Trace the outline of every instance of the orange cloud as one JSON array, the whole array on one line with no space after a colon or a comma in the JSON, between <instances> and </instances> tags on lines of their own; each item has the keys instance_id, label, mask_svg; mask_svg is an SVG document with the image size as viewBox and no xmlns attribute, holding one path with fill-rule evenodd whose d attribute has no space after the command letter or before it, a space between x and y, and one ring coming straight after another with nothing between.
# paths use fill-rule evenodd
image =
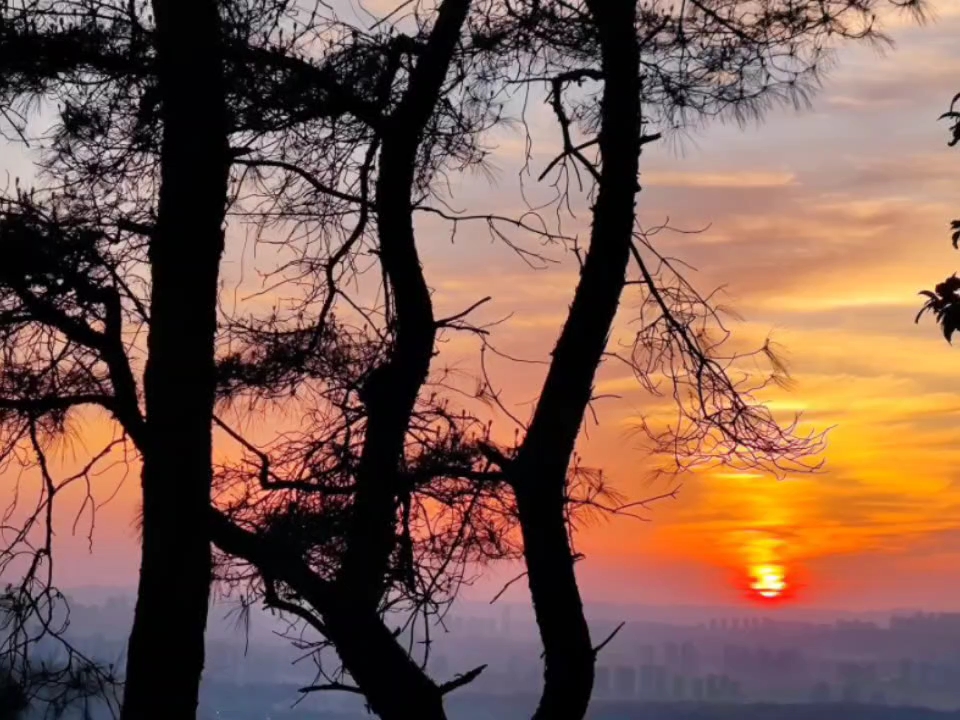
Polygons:
<instances>
[{"instance_id":1,"label":"orange cloud","mask_svg":"<svg viewBox=\"0 0 960 720\"><path fill-rule=\"evenodd\" d=\"M652 171L642 173L641 180L644 185L680 188L729 188L750 189L783 187L796 184L797 179L795 173L783 172L742 171L723 173L683 172L679 171Z\"/></svg>"},{"instance_id":2,"label":"orange cloud","mask_svg":"<svg viewBox=\"0 0 960 720\"><path fill-rule=\"evenodd\" d=\"M655 238L663 252L700 268L692 278L704 292L725 284L725 300L748 319L733 325L736 347L757 347L771 333L785 349L796 383L789 392L774 388L763 397L785 419L800 411L811 428L833 427L822 473L778 479L735 469L715 469L684 478L650 479L656 461L646 455L635 429L639 419L668 420L669 400L645 395L621 365L607 364L597 378L596 393L621 396L596 403L598 425L589 417L581 447L585 462L604 466L613 485L635 500L660 494L682 481L678 497L651 505L647 524L625 519L590 525L577 536L578 548L588 553L586 593L595 598L632 577L651 593L645 598L697 602L724 595L718 568L742 570L766 552L777 562L810 568L810 586L849 587L849 568L882 563L889 571L862 574L872 591L895 604L960 562L960 352L944 343L932 325L914 326L915 292L960 266L960 258L950 249L946 223L960 212L960 156L946 148L945 128L934 121L958 89L957 3L937 3L944 24L918 29L904 23L894 29L899 49L881 58L871 51L842 52L813 110L773 112L762 127L714 127L645 151L639 207L644 226L668 219L683 229L710 227L700 235L662 233ZM504 321L491 329L491 339L502 351L528 359L547 361L577 279L577 265L564 246L516 236L525 246L561 262L535 272L481 226L462 226L454 242L444 222L421 219L424 262L439 315L456 313L488 294L493 299L476 312L477 322ZM451 177L455 205L509 214L524 207L516 177L526 149L520 132L507 128L497 135L492 160L496 185L474 176ZM545 366L490 358L490 368L509 408L524 418L543 376ZM455 365L466 374L477 370L477 341L469 336L447 332L436 366ZM529 119L544 142L535 148L534 177L552 155L555 129L547 108L534 104ZM136 483L111 519L134 553L129 521ZM228 283L255 276L239 265L241 238L232 238ZM586 242L589 217L583 201L564 230ZM525 178L530 198L552 192ZM623 322L629 319L635 296L624 301ZM631 328L621 324L615 338L628 337ZM615 579L607 587L597 567Z\"/></svg>"}]
</instances>

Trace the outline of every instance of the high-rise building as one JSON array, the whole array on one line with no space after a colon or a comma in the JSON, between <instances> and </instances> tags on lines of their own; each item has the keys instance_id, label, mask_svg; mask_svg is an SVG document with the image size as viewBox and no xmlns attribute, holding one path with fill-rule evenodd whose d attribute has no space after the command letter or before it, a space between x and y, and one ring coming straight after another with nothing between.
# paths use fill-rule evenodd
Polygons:
<instances>
[{"instance_id":1,"label":"high-rise building","mask_svg":"<svg viewBox=\"0 0 960 720\"><path fill-rule=\"evenodd\" d=\"M705 690L705 698L709 701L715 701L720 699L720 678L714 674L710 674L706 677Z\"/></svg>"},{"instance_id":2,"label":"high-rise building","mask_svg":"<svg viewBox=\"0 0 960 720\"><path fill-rule=\"evenodd\" d=\"M641 699L648 700L654 699L656 690L655 666L649 663L643 665L640 670L640 686L639 691Z\"/></svg>"},{"instance_id":3,"label":"high-rise building","mask_svg":"<svg viewBox=\"0 0 960 720\"><path fill-rule=\"evenodd\" d=\"M696 645L689 641L685 641L681 646L680 651L680 670L684 675L691 676L699 674L699 669L700 663L699 652Z\"/></svg>"},{"instance_id":4,"label":"high-rise building","mask_svg":"<svg viewBox=\"0 0 960 720\"><path fill-rule=\"evenodd\" d=\"M643 645L639 647L639 659L642 664L654 664L656 657L655 647L652 645Z\"/></svg>"},{"instance_id":5,"label":"high-rise building","mask_svg":"<svg viewBox=\"0 0 960 720\"><path fill-rule=\"evenodd\" d=\"M694 701L701 701L705 699L705 685L702 677L694 677L691 681L691 696Z\"/></svg>"},{"instance_id":6,"label":"high-rise building","mask_svg":"<svg viewBox=\"0 0 960 720\"><path fill-rule=\"evenodd\" d=\"M821 681L815 684L811 692L810 699L811 703L829 703L832 698L829 684L823 681Z\"/></svg>"},{"instance_id":7,"label":"high-rise building","mask_svg":"<svg viewBox=\"0 0 960 720\"><path fill-rule=\"evenodd\" d=\"M898 674L897 681L905 690L911 687L913 683L913 661L907 657L899 661L898 666Z\"/></svg>"},{"instance_id":8,"label":"high-rise building","mask_svg":"<svg viewBox=\"0 0 960 720\"><path fill-rule=\"evenodd\" d=\"M654 666L654 698L661 701L668 699L668 685L667 668L660 665Z\"/></svg>"},{"instance_id":9,"label":"high-rise building","mask_svg":"<svg viewBox=\"0 0 960 720\"><path fill-rule=\"evenodd\" d=\"M678 701L682 701L687 699L687 678L682 675L674 675L672 683L672 691L671 695L673 700Z\"/></svg>"},{"instance_id":10,"label":"high-rise building","mask_svg":"<svg viewBox=\"0 0 960 720\"><path fill-rule=\"evenodd\" d=\"M598 666L596 669L594 684L594 694L600 697L608 697L611 693L611 672L609 666Z\"/></svg>"},{"instance_id":11,"label":"high-rise building","mask_svg":"<svg viewBox=\"0 0 960 720\"><path fill-rule=\"evenodd\" d=\"M636 695L636 671L633 667L625 666L618 666L614 672L614 690L617 696L621 698L634 698Z\"/></svg>"},{"instance_id":12,"label":"high-rise building","mask_svg":"<svg viewBox=\"0 0 960 720\"><path fill-rule=\"evenodd\" d=\"M674 642L668 642L664 648L664 655L667 668L674 670L680 669L681 663L681 658L680 647Z\"/></svg>"}]
</instances>

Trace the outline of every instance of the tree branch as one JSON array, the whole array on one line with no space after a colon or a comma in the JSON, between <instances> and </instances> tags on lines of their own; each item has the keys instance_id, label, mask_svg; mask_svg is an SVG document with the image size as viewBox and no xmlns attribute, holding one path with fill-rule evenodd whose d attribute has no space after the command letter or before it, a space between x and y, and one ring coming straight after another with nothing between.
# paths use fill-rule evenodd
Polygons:
<instances>
[{"instance_id":1,"label":"tree branch","mask_svg":"<svg viewBox=\"0 0 960 720\"><path fill-rule=\"evenodd\" d=\"M487 668L487 664L483 664L463 674L459 674L453 679L440 685L439 688L442 695L445 695L472 682L477 679L482 672Z\"/></svg>"}]
</instances>

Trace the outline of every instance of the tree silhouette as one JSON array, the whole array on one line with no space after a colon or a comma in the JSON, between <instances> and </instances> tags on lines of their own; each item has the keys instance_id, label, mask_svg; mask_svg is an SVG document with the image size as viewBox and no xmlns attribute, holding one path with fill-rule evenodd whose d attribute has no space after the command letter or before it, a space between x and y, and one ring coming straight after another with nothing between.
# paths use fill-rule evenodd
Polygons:
<instances>
[{"instance_id":1,"label":"tree silhouette","mask_svg":"<svg viewBox=\"0 0 960 720\"><path fill-rule=\"evenodd\" d=\"M65 635L69 622L69 610L63 596L48 587L32 589L23 586L7 586L0 597L0 717L13 719L31 711L46 717L59 718L67 711L79 708L88 711L95 707L111 711L115 709L118 684L114 669L91 659L75 648Z\"/></svg>"},{"instance_id":2,"label":"tree silhouette","mask_svg":"<svg viewBox=\"0 0 960 720\"><path fill-rule=\"evenodd\" d=\"M45 484L40 506L47 541L26 573L29 584L49 552L54 495L72 481L54 482L42 436L62 431L71 408L96 404L113 415L138 451L142 467L142 561L135 618L130 639L122 718L189 717L196 713L210 582L210 548L206 523L212 479L210 422L216 385L214 350L218 280L229 165L219 5L212 0L189 5L158 0L151 5L149 72L161 131L155 145L156 171L140 166L131 182L156 187L155 219L145 241L114 251L119 239L108 237L98 203L137 203L119 188L92 196L85 207L71 184L102 182L110 173L90 166L97 160L74 157L70 151L108 126L107 117L97 115L96 92L130 90L144 72L140 18L149 8L95 3L5 4L5 27L21 50L32 45L37 52L27 64L21 55L4 68L8 103L69 87L76 94L62 106L60 134L53 145L62 162L61 186L42 199L17 188L2 216L4 362L1 370L9 454L28 441ZM128 316L147 329L141 400L131 361ZM143 263L149 270L149 291L138 298L127 283L139 278L124 263ZM155 667L159 657L179 658L160 674ZM117 442L113 439L91 464L108 459ZM13 544L30 544L30 534L19 534ZM78 477L89 480L90 465Z\"/></svg>"},{"instance_id":3,"label":"tree silhouette","mask_svg":"<svg viewBox=\"0 0 960 720\"><path fill-rule=\"evenodd\" d=\"M27 709L28 704L20 684L8 674L4 673L0 670L0 717L3 720L18 720L23 712Z\"/></svg>"},{"instance_id":4,"label":"tree silhouette","mask_svg":"<svg viewBox=\"0 0 960 720\"><path fill-rule=\"evenodd\" d=\"M219 4L213 0L185 3L168 0L153 0L157 119L161 126L156 221L148 237L147 255L150 271L149 317L143 380L144 420L132 395L121 414L137 418L126 430L139 448L142 460L142 560L136 608L129 646L122 719L137 720L149 717L194 717L203 663L211 563L206 517L212 497L212 416L216 389L215 349L220 262L224 247L223 227L230 160ZM178 658L163 674L155 671L158 657Z\"/></svg>"},{"instance_id":5,"label":"tree silhouette","mask_svg":"<svg viewBox=\"0 0 960 720\"><path fill-rule=\"evenodd\" d=\"M918 323L924 314L930 312L939 325L947 342L952 342L952 336L960 327L960 280L955 273L935 286L933 291L924 290L919 293L927 299L914 320ZM939 120L950 120L950 139L947 146L954 147L960 140L960 112L957 108L957 104L960 99L960 93L952 99L948 111L941 115ZM952 245L956 250L960 244L960 220L953 220L950 224Z\"/></svg>"},{"instance_id":6,"label":"tree silhouette","mask_svg":"<svg viewBox=\"0 0 960 720\"><path fill-rule=\"evenodd\" d=\"M332 8L266 0L192 4L94 1L37 0L7 11L2 93L11 129L28 137L30 101L56 101L57 126L43 144L47 184L33 192L14 187L0 216L0 406L10 462L32 464L44 480L41 502L6 555L34 552L30 533L50 533L49 509L63 487L89 481L97 468L133 452L142 464L144 555L123 712L127 718L194 714L209 583L209 539L220 551L218 579L315 632L334 648L343 666L322 688L355 688L381 717L443 718L443 696L477 676L479 667L447 680L429 678L421 655L390 627L400 617L425 633L477 564L522 556L544 648L545 678L537 718L582 718L590 696L595 655L574 573L573 523L577 511L628 512L599 471L582 467L574 451L602 361L624 363L648 391L664 385L677 401L678 420L669 430L647 427L653 444L683 467L715 461L779 470L808 468L823 439L779 425L753 392L782 375L777 363L752 386L741 381L744 356L725 349L722 318L636 222L640 151L662 134L713 116L753 117L777 101L801 102L815 86L830 43L843 38L879 41L871 1L843 0L660 3L445 0L436 4L404 3L373 21L341 16ZM490 328L470 321L478 303L449 317L437 317L416 220L425 215L456 228L478 223L534 264L544 243L569 250L581 263L578 284L530 417L518 418L503 404L483 359L497 352ZM447 173L483 166L490 132L525 117L512 101L523 95L546 100L561 134L555 158L538 175L556 190L551 204L514 217L455 211L443 193ZM234 307L217 291L224 213L254 229L266 290L284 302ZM118 434L78 473L56 480L46 452L84 405L110 414ZM441 340L456 332L480 338L482 370L471 395L435 362ZM253 442L242 429L244 417L279 410L298 421L267 442ZM608 347L623 294L640 308L634 341L625 348ZM588 205L592 223L587 248L564 230L563 220L579 205ZM211 468L212 428L243 452L238 461ZM162 677L148 665L153 657L177 652L184 660ZM529 144L551 142L531 130Z\"/></svg>"},{"instance_id":7,"label":"tree silhouette","mask_svg":"<svg viewBox=\"0 0 960 720\"><path fill-rule=\"evenodd\" d=\"M708 330L718 330L718 316L655 249L649 236L636 230L633 210L639 149L658 135L647 126L674 127L714 113L758 113L774 99L799 99L816 79L824 41L835 36L873 38L870 13L852 12L848 5L810 6L795 16L771 2L756 17L734 2L719 8L697 6L691 17L660 8L637 17L631 4L612 6L513 3L498 16L485 5L470 39L500 56L521 57L527 74L512 83L544 85L564 138L561 154L545 171L561 173L560 205L570 196L569 182L581 172L592 190L594 227L589 249L581 257L581 279L531 420L518 422L516 445L496 445L486 432L454 434L476 449L462 454L461 464L437 464L456 479L498 482L498 493L512 496L545 654L546 680L538 716L580 717L589 698L595 652L585 624L573 570L576 557L569 544L570 479L585 475L570 459L623 290L640 287L645 316L633 347L620 357L648 388L660 373L671 379L681 406L682 430L653 438L685 465L712 458L752 465L798 465L819 447L820 436L796 437L791 426L783 430L726 371L737 358L724 358L720 343ZM336 464L311 477L322 482L337 476L336 491L368 485L383 497L381 569L392 550L398 570L371 576L396 581L392 597L404 599L403 548L419 550L417 567L434 567L408 526L408 487L361 477L364 444L353 448L348 429L333 430L325 414L322 427L309 432L324 442L279 443L276 461L260 448L248 448L259 490L245 493L229 512L267 539L278 523L286 529L290 505L261 501L262 492L289 491L318 469L312 461L337 436ZM313 266L320 277L316 321L298 313L283 342L276 339L283 325L271 322L252 333L252 348L264 342L269 354L251 348L247 366L261 368L272 353L279 363L272 376L291 383L289 359L302 357L313 328L330 328L331 296L346 293L331 280L349 242ZM333 632L329 612L300 584L269 570L269 561L238 537L235 544L218 541L221 549L252 562L265 584L254 589L273 604L301 616L308 607L307 623ZM393 304L365 310L364 322L385 318L383 335L400 343L401 302L415 307L423 285L415 270L391 284L385 267ZM371 368L338 387L338 408L353 389L372 417L392 359L358 351ZM282 199L309 197L319 188L343 185L311 179L315 157L287 158L282 169ZM306 485L293 506L297 513L337 514L349 508L367 533L379 523L349 501L305 500ZM337 551L351 552L348 544L306 548L303 556L340 591ZM457 215L426 203L413 209L441 215L454 224L480 220L502 239L511 219ZM364 182L366 167L361 166L352 196L362 223L380 210ZM396 464L415 463L423 446L417 423L410 423L411 452ZM513 226L564 242L562 233L525 227L529 217L513 219ZM430 315L421 306L420 336L425 359ZM569 87L596 83L598 92L567 98ZM370 697L368 687L341 655L361 690ZM422 712L435 717L437 700L429 700ZM424 408L423 413L451 424L441 412ZM234 467L229 480L243 486L242 473ZM420 492L432 498L434 484L425 483ZM383 663L376 675L397 677ZM377 250L388 241L380 224ZM358 236L344 228L341 235L353 243ZM648 101L652 110L641 116L641 101ZM436 698L444 688L424 688ZM410 472L426 481L430 474Z\"/></svg>"}]
</instances>

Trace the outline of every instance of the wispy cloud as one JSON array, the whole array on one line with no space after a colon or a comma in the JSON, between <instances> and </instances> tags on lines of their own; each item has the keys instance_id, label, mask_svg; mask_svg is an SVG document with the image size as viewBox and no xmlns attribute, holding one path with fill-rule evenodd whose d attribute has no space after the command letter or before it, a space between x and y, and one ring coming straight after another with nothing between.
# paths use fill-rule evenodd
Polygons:
<instances>
[{"instance_id":1,"label":"wispy cloud","mask_svg":"<svg viewBox=\"0 0 960 720\"><path fill-rule=\"evenodd\" d=\"M894 29L899 48L881 58L873 51L843 52L812 112L778 111L760 128L713 127L678 147L652 146L644 158L640 204L644 223L708 229L701 235L662 234L655 238L663 252L699 268L691 277L704 292L725 284L725 300L748 319L732 325L737 344L756 347L771 333L785 347L796 384L790 392L774 390L763 396L782 418L801 411L809 428L833 427L823 473L780 479L724 468L687 478L650 480L655 461L647 456L635 429L640 418L670 421L670 398L649 398L622 367L610 362L597 377L596 393L622 396L597 402L581 447L584 462L603 466L616 488L637 499L656 495L682 479L679 499L654 505L649 525L622 521L591 526L578 536L578 547L593 557L617 558L616 585L623 585L622 568L658 570L655 588L690 587L692 575L714 584L718 568L742 566L754 545L772 542L786 561L811 569L811 584L843 586L850 567L870 567L879 554L888 570L860 580L894 605L910 589L931 585L931 571L957 562L960 538L960 352L946 344L931 325L913 325L918 290L960 267L960 258L950 247L946 223L960 213L960 151L946 149L946 128L935 119L960 87L960 8L951 0L936 4L943 23L918 29L901 21ZM527 247L563 262L534 272L483 227L462 226L454 244L444 223L424 220L423 258L439 315L457 313L488 294L493 299L475 313L477 322L503 321L490 329L490 340L504 352L526 359L547 360L579 275L568 247L526 238ZM474 203L507 214L524 207L516 178L524 153L523 136L506 131L496 145L497 183L456 177L456 207ZM544 366L488 356L489 368L506 404L524 418L544 376ZM478 343L474 337L450 332L436 362L476 372ZM581 212L565 229L587 243L589 215ZM552 157L553 127L545 124L540 152ZM638 300L633 295L624 301L624 321ZM629 338L630 328L620 327L615 337Z\"/></svg>"},{"instance_id":2,"label":"wispy cloud","mask_svg":"<svg viewBox=\"0 0 960 720\"><path fill-rule=\"evenodd\" d=\"M782 187L794 185L797 180L795 173L754 171L741 171L722 173L670 171L653 171L642 173L641 180L645 185L680 188L702 188L706 189L729 188L752 189Z\"/></svg>"}]
</instances>

